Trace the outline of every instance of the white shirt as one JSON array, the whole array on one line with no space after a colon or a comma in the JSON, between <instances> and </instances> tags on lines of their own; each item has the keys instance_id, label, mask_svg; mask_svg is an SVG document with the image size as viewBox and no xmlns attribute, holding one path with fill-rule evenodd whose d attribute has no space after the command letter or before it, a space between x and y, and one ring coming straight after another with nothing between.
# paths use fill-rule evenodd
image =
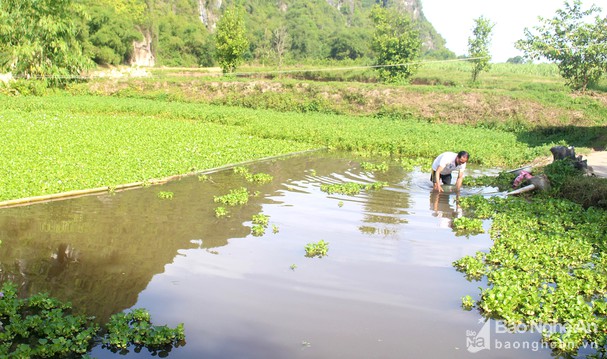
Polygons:
<instances>
[{"instance_id":1,"label":"white shirt","mask_svg":"<svg viewBox=\"0 0 607 359\"><path fill-rule=\"evenodd\" d=\"M437 157L434 161L432 165L432 170L435 171L440 167L443 167L443 170L441 171L441 175L451 174L455 170L464 171L466 167L465 163L461 164L458 166L454 163L457 157L457 153L451 152L444 152Z\"/></svg>"}]
</instances>

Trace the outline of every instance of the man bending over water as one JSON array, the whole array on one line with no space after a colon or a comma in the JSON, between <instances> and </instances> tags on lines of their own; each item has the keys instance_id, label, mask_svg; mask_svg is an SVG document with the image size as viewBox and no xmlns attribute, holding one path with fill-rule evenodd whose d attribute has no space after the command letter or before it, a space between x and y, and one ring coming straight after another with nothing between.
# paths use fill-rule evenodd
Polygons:
<instances>
[{"instance_id":1,"label":"man bending over water","mask_svg":"<svg viewBox=\"0 0 607 359\"><path fill-rule=\"evenodd\" d=\"M439 192L439 193L444 191L440 183L450 185L452 178L451 172L458 171L458 177L456 183L456 190L459 191L461 187L464 176L464 173L469 156L468 152L464 151L460 151L459 153L447 152L442 153L433 161L432 168L431 180L433 183L433 189Z\"/></svg>"}]
</instances>

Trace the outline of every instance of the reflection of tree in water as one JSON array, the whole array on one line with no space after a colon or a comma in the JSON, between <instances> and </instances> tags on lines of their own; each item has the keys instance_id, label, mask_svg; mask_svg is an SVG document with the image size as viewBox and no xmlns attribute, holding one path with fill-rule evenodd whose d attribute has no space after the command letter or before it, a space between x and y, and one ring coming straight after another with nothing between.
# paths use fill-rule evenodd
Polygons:
<instances>
[{"instance_id":1,"label":"reflection of tree in water","mask_svg":"<svg viewBox=\"0 0 607 359\"><path fill-rule=\"evenodd\" d=\"M249 218L260 211L262 198L252 198L248 204L234 211L233 217L225 219L215 219L213 196L228 192L221 187L241 185L233 182L231 173L218 173L216 182L203 183L194 178L185 179L179 183L172 183L163 188L175 192L174 200L162 200L157 197L158 187L129 191L110 196L87 197L33 206L4 209L0 212L0 280L13 280L19 287L22 296L45 291L52 296L71 302L76 310L97 317L99 321L106 321L111 314L121 311L134 305L140 292L146 287L153 276L164 271L165 265L171 263L180 249L197 247L190 241L203 238L205 247L225 246L230 238L244 238L251 230L243 224L243 216Z\"/></svg>"},{"instance_id":2,"label":"reflection of tree in water","mask_svg":"<svg viewBox=\"0 0 607 359\"><path fill-rule=\"evenodd\" d=\"M31 206L2 209L0 215L0 281L11 280L19 286L21 295L25 296L43 291L64 301L70 301L76 311L95 316L101 322L106 322L110 315L135 305L139 293L144 290L154 275L163 272L166 265L171 263L179 250L200 247L208 249L225 246L231 238L244 238L250 234L250 228L243 223L250 221L253 214L261 213L262 204L272 202L267 196L278 197L285 183L296 181L317 181L309 172L314 168L318 177L327 176L336 171L346 171L353 163L336 154L327 155L312 154L251 165L251 172L265 172L275 177L271 183L262 185L247 182L229 170L209 174L210 180L201 182L194 176L160 187L156 186L109 195L94 196ZM214 210L220 204L214 203L214 196L227 194L230 189L242 186L262 194L258 197L251 197L247 205L231 208L228 218L216 218ZM157 197L158 191L170 191L174 193L173 200L162 200Z\"/></svg>"},{"instance_id":3,"label":"reflection of tree in water","mask_svg":"<svg viewBox=\"0 0 607 359\"><path fill-rule=\"evenodd\" d=\"M384 228L380 228L372 226L360 226L359 229L361 233L369 235L379 235L383 237L394 236L397 234L397 230L395 229Z\"/></svg>"},{"instance_id":4,"label":"reflection of tree in water","mask_svg":"<svg viewBox=\"0 0 607 359\"><path fill-rule=\"evenodd\" d=\"M385 237L394 236L397 232L397 226L408 221L403 217L409 213L405 210L411 207L411 202L410 193L406 191L390 190L388 187L380 190L375 190L365 191L365 216L363 220L367 225L360 227L361 232L367 234L376 234ZM384 172L375 172L370 179L372 181L379 181L386 182L390 185L401 182L407 175L400 165L390 165L388 171Z\"/></svg>"}]
</instances>

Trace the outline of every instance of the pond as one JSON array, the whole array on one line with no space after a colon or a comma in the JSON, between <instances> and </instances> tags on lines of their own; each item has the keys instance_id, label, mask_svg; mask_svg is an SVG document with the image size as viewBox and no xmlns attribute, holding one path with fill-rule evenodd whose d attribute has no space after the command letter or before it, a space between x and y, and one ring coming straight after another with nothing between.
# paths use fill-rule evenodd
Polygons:
<instances>
[{"instance_id":1,"label":"pond","mask_svg":"<svg viewBox=\"0 0 607 359\"><path fill-rule=\"evenodd\" d=\"M538 347L540 334L502 334L491 337L491 347L473 354L478 338L489 329L478 312L461 309L461 296L478 296L479 282L471 282L452 268L452 261L490 247L489 235L457 236L450 227L452 219L461 214L454 193L432 194L427 172L406 172L395 163L385 172L371 172L361 169L361 160L348 155L318 152L247 164L250 173L268 173L274 178L267 184L250 183L230 169L210 173L205 181L193 176L159 186L0 210L0 280L13 280L25 295L42 291L71 302L75 308L105 323L111 314L132 308L148 308L155 324L177 325L184 322L187 345L171 350L171 358L394 358L417 357L446 358L550 357L550 350ZM228 217L216 218L214 198L241 186L260 193L243 206L230 207ZM351 196L321 192L320 185L349 182L368 183L385 180L389 186ZM327 257L306 258L304 246L322 240L330 243ZM269 216L269 225L264 235L252 235L252 216L261 213ZM120 356L98 347L90 354L100 358ZM464 189L461 195L480 193L491 195L491 189ZM138 353L130 352L127 357L150 357L145 349ZM173 192L173 199L160 199L160 192Z\"/></svg>"}]
</instances>

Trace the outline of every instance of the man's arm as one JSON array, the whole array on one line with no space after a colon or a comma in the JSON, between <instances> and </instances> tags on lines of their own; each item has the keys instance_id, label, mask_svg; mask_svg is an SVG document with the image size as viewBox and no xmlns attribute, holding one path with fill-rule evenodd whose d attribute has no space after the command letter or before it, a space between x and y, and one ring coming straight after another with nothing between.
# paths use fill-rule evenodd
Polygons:
<instances>
[{"instance_id":1,"label":"man's arm","mask_svg":"<svg viewBox=\"0 0 607 359\"><path fill-rule=\"evenodd\" d=\"M462 185L464 176L464 170L459 169L458 177L456 183L456 189L458 192Z\"/></svg>"},{"instance_id":2,"label":"man's arm","mask_svg":"<svg viewBox=\"0 0 607 359\"><path fill-rule=\"evenodd\" d=\"M434 185L433 183L434 189L435 190L436 190L440 193L444 191L441 185L440 184L440 177L441 173L444 168L443 166L439 166L435 172ZM459 182L459 177L458 180Z\"/></svg>"}]
</instances>

